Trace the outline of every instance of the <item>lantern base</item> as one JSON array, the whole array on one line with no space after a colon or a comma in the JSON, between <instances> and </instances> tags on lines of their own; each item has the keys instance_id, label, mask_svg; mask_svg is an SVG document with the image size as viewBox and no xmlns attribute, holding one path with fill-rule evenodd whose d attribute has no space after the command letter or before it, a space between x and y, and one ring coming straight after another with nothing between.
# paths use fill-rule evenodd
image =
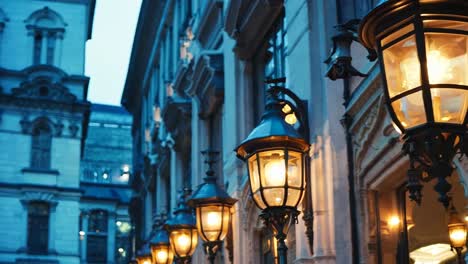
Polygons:
<instances>
[{"instance_id":1,"label":"lantern base","mask_svg":"<svg viewBox=\"0 0 468 264\"><path fill-rule=\"evenodd\" d=\"M291 207L271 207L263 210L260 216L267 227L272 229L276 239L277 239L278 243L277 251L279 259L279 264L287 264L287 247L285 242L290 226L297 223L297 218L300 212L296 209Z\"/></svg>"},{"instance_id":2,"label":"lantern base","mask_svg":"<svg viewBox=\"0 0 468 264\"><path fill-rule=\"evenodd\" d=\"M452 174L453 170L452 161L456 154L463 152L466 148L467 135L457 133L446 133L439 130L431 129L419 133L416 135L406 136L402 151L409 155L411 167L408 171L408 183L407 187L410 193L410 199L419 203L421 202L421 192L422 186L420 181L428 182L433 179L437 179L437 183L434 187L435 191L440 195L438 199L447 209L450 203L450 198L447 193L451 190L451 184L445 179ZM417 162L418 166L414 166Z\"/></svg>"},{"instance_id":3,"label":"lantern base","mask_svg":"<svg viewBox=\"0 0 468 264\"><path fill-rule=\"evenodd\" d=\"M203 245L205 252L208 256L208 259L211 264L214 264L217 252L221 246L222 245L222 241L212 241L208 242L205 242Z\"/></svg>"}]
</instances>

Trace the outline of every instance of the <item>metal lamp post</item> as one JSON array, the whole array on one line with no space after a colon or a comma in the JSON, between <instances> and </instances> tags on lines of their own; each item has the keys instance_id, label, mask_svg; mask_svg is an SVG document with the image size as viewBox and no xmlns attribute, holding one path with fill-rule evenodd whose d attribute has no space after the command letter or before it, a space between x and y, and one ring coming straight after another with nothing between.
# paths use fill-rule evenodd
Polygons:
<instances>
[{"instance_id":1,"label":"metal lamp post","mask_svg":"<svg viewBox=\"0 0 468 264\"><path fill-rule=\"evenodd\" d=\"M389 0L384 1L368 14L361 23L360 34L361 42L368 48L376 50L380 61L380 66L384 82L386 104L396 129L402 133L405 141L403 149L410 156L410 166L407 185L411 200L421 203L421 182L437 178L437 183L434 188L439 194L438 200L447 208L451 198L446 194L452 189L446 178L451 175L453 168L451 162L457 153L468 153L467 135L468 83L468 0Z\"/></svg>"},{"instance_id":2,"label":"metal lamp post","mask_svg":"<svg viewBox=\"0 0 468 264\"><path fill-rule=\"evenodd\" d=\"M150 247L148 243L145 243L142 247L137 253L136 260L138 264L152 264L152 257Z\"/></svg>"},{"instance_id":3,"label":"metal lamp post","mask_svg":"<svg viewBox=\"0 0 468 264\"><path fill-rule=\"evenodd\" d=\"M158 219L156 223L156 229L154 234L151 238L149 242L151 248L151 252L153 261L153 264L170 264L173 262L174 254L171 247L167 231L163 227L163 218L161 215L161 219Z\"/></svg>"},{"instance_id":4,"label":"metal lamp post","mask_svg":"<svg viewBox=\"0 0 468 264\"><path fill-rule=\"evenodd\" d=\"M467 229L466 225L460 218L456 210L452 204L450 209L449 216L449 221L448 226L449 236L451 248L455 250L457 254L458 262L460 264L464 263L462 256L462 251L466 245L467 237Z\"/></svg>"},{"instance_id":5,"label":"metal lamp post","mask_svg":"<svg viewBox=\"0 0 468 264\"><path fill-rule=\"evenodd\" d=\"M178 203L178 208L174 213L174 217L166 222L165 227L169 234L169 240L176 259L177 263L191 263L191 257L195 250L198 242L198 238L195 218L193 214L193 210L186 205L185 197L191 192L186 187L181 194Z\"/></svg>"},{"instance_id":6,"label":"metal lamp post","mask_svg":"<svg viewBox=\"0 0 468 264\"><path fill-rule=\"evenodd\" d=\"M303 103L291 90L275 85L267 90L268 97L263 116L261 122L237 148L236 151L239 158L247 162L251 192L255 203L262 211L261 217L267 227L272 229L278 242L279 264L287 263L287 248L285 241L290 225L296 222L299 213L297 206L304 195L308 168L305 163L308 155L309 145L304 136L308 131L306 116L307 112L299 112L299 109L303 109ZM286 121L286 116L291 113L282 109L289 107L300 121L301 126L298 131L291 124ZM284 82L284 79L273 80L273 83ZM294 103L285 99L287 95ZM299 131L304 132L303 136Z\"/></svg>"},{"instance_id":7,"label":"metal lamp post","mask_svg":"<svg viewBox=\"0 0 468 264\"><path fill-rule=\"evenodd\" d=\"M219 153L209 150L202 152L207 158L208 170L204 179L204 183L200 185L198 189L193 194L191 198L188 202L189 205L196 209L197 228L200 235L204 242L204 247L208 256L210 263L214 263L217 252L221 246L224 239L226 237L231 220L231 211L233 206L238 200L229 196L226 192L217 185L215 173L213 169L213 165L215 162L215 156Z\"/></svg>"}]
</instances>

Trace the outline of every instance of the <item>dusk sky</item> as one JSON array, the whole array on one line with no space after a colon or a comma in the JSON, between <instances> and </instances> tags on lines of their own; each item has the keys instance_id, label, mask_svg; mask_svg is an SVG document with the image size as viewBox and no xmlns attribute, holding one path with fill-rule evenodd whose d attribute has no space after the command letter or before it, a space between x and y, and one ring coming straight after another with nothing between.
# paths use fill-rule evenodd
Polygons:
<instances>
[{"instance_id":1,"label":"dusk sky","mask_svg":"<svg viewBox=\"0 0 468 264\"><path fill-rule=\"evenodd\" d=\"M141 0L97 0L95 12L92 39L87 42L86 49L86 61L85 74L91 78L88 94L88 100L94 103L99 103L116 105L120 105L120 100L125 81L137 21L141 4Z\"/></svg>"}]
</instances>

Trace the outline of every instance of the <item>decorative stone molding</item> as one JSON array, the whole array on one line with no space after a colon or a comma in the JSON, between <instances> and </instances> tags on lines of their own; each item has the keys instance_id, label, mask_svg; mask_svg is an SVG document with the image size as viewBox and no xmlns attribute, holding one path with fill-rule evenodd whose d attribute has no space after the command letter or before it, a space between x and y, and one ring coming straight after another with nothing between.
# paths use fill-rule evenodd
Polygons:
<instances>
[{"instance_id":1,"label":"decorative stone molding","mask_svg":"<svg viewBox=\"0 0 468 264\"><path fill-rule=\"evenodd\" d=\"M70 103L77 101L76 96L69 92L67 88L60 83L56 83L52 82L51 78L45 76L41 76L31 80L22 83L20 87L12 89L12 96L20 98L35 99L43 99L56 101L60 101Z\"/></svg>"},{"instance_id":2,"label":"decorative stone molding","mask_svg":"<svg viewBox=\"0 0 468 264\"><path fill-rule=\"evenodd\" d=\"M225 24L224 29L232 38L236 40L234 51L240 59L245 60L250 59L254 54L258 47L262 42L281 13L283 9L283 0L254 0L250 1L236 0L231 0L226 11Z\"/></svg>"},{"instance_id":3,"label":"decorative stone molding","mask_svg":"<svg viewBox=\"0 0 468 264\"><path fill-rule=\"evenodd\" d=\"M79 126L75 123L71 123L68 128L69 128L70 134L73 137L77 137L79 129Z\"/></svg>"},{"instance_id":4,"label":"decorative stone molding","mask_svg":"<svg viewBox=\"0 0 468 264\"><path fill-rule=\"evenodd\" d=\"M196 98L199 102L199 117L202 119L206 119L210 116L216 114L223 102L224 98L224 79L223 68L224 66L222 53L211 53L209 54L205 54L199 57L195 63L192 78L191 84L186 91L188 95Z\"/></svg>"},{"instance_id":5,"label":"decorative stone molding","mask_svg":"<svg viewBox=\"0 0 468 264\"><path fill-rule=\"evenodd\" d=\"M32 123L29 119L28 115L27 114L23 114L23 116L19 123L20 123L22 133L26 134L30 133L31 129L31 123Z\"/></svg>"},{"instance_id":6,"label":"decorative stone molding","mask_svg":"<svg viewBox=\"0 0 468 264\"><path fill-rule=\"evenodd\" d=\"M63 32L65 27L68 25L65 23L63 17L59 14L46 6L43 8L32 13L24 22L26 24L26 28L31 31L32 30L47 28L48 29L52 29L59 32Z\"/></svg>"},{"instance_id":7,"label":"decorative stone molding","mask_svg":"<svg viewBox=\"0 0 468 264\"><path fill-rule=\"evenodd\" d=\"M179 96L186 97L186 90L190 85L192 80L193 66L192 60L190 63L186 64L181 61L180 62L176 72L174 82L172 87L176 92Z\"/></svg>"},{"instance_id":8,"label":"decorative stone molding","mask_svg":"<svg viewBox=\"0 0 468 264\"><path fill-rule=\"evenodd\" d=\"M50 129L53 135L57 137L62 136L62 132L64 126L61 120L54 122L47 117L46 116L42 116L38 117L32 121L29 120L29 114L25 113L22 118L19 122L23 134L32 134L35 126L36 127L39 123L45 123Z\"/></svg>"},{"instance_id":9,"label":"decorative stone molding","mask_svg":"<svg viewBox=\"0 0 468 264\"><path fill-rule=\"evenodd\" d=\"M27 208L31 202L38 201L45 202L49 204L51 211L55 211L55 209L58 203L56 199L56 197L54 193L47 192L33 191L23 191L23 196L20 200L24 208Z\"/></svg>"},{"instance_id":10,"label":"decorative stone molding","mask_svg":"<svg viewBox=\"0 0 468 264\"><path fill-rule=\"evenodd\" d=\"M200 22L195 30L195 35L202 48L207 49L213 48L222 37L223 27L223 0L209 0L203 14L202 14Z\"/></svg>"}]
</instances>

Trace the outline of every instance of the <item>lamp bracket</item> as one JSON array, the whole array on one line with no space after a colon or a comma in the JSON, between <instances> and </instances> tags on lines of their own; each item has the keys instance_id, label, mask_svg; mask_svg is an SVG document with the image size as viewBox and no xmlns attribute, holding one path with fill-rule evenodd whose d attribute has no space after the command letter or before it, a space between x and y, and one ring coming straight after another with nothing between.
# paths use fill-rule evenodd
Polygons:
<instances>
[{"instance_id":1,"label":"lamp bracket","mask_svg":"<svg viewBox=\"0 0 468 264\"><path fill-rule=\"evenodd\" d=\"M336 34L332 37L333 45L329 57L324 61L328 66L326 76L332 80L345 79L354 76L366 77L368 75L358 71L352 64L351 47L352 42L356 42L361 44L364 47L359 40L357 29L361 19L352 19L343 24L339 24L334 27L336 30ZM370 61L374 61L378 58L376 52L372 49L365 47L368 53L367 57Z\"/></svg>"},{"instance_id":2,"label":"lamp bracket","mask_svg":"<svg viewBox=\"0 0 468 264\"><path fill-rule=\"evenodd\" d=\"M308 111L307 106L308 102L307 100L303 100L297 96L294 92L289 89L282 86L276 85L279 83L284 83L286 80L286 78L280 78L276 79L271 79L264 81L269 84L274 84L267 91L270 95L276 98L281 102L287 103L291 108L293 113L295 113L299 121L299 126L298 130L306 141L310 142L309 137L310 139L310 131L308 121ZM279 95L284 95L288 96L291 100L284 99Z\"/></svg>"}]
</instances>

